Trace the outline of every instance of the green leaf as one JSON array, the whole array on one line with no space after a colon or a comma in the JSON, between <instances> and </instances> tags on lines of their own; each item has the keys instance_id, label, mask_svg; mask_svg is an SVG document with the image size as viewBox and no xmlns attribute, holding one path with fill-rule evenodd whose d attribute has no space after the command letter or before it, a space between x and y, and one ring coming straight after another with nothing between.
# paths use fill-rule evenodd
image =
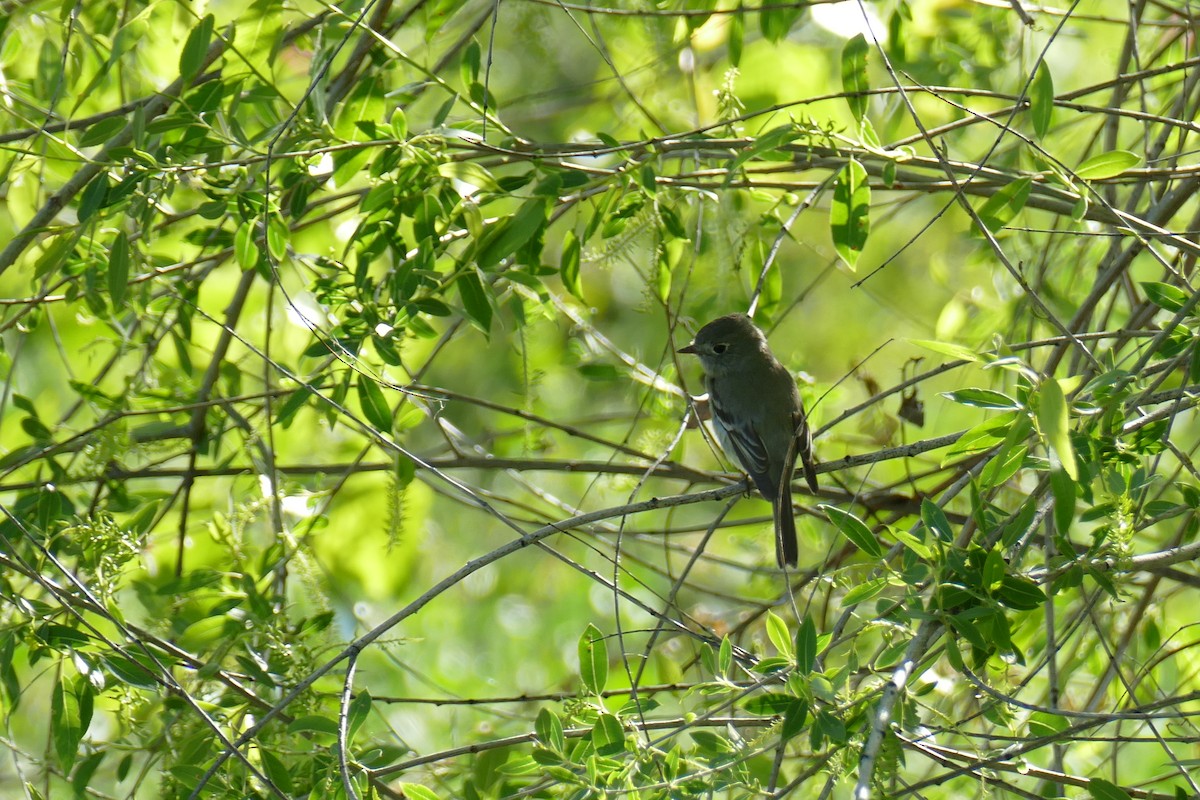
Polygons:
<instances>
[{"instance_id":1,"label":"green leaf","mask_svg":"<svg viewBox=\"0 0 1200 800\"><path fill-rule=\"evenodd\" d=\"M123 231L117 234L111 246L108 263L107 274L108 289L114 312L119 312L124 301L129 279L130 263L130 248L127 234Z\"/></svg>"},{"instance_id":2,"label":"green leaf","mask_svg":"<svg viewBox=\"0 0 1200 800\"><path fill-rule=\"evenodd\" d=\"M806 614L797 632L795 644L797 668L801 674L808 675L813 671L816 661L818 645L818 639L815 624L810 614Z\"/></svg>"},{"instance_id":3,"label":"green leaf","mask_svg":"<svg viewBox=\"0 0 1200 800\"><path fill-rule=\"evenodd\" d=\"M581 243L573 230L567 232L564 238L560 266L560 276L565 288L574 296L583 301L583 296L580 276L581 256Z\"/></svg>"},{"instance_id":4,"label":"green leaf","mask_svg":"<svg viewBox=\"0 0 1200 800\"><path fill-rule=\"evenodd\" d=\"M438 174L445 178L460 181L484 191L501 193L501 188L494 177L483 167L473 161L452 161L439 164L437 168Z\"/></svg>"},{"instance_id":5,"label":"green leaf","mask_svg":"<svg viewBox=\"0 0 1200 800\"><path fill-rule=\"evenodd\" d=\"M781 692L767 692L762 694L754 695L742 704L742 708L748 713L758 716L774 716L784 714L791 706L796 698L792 695Z\"/></svg>"},{"instance_id":6,"label":"green leaf","mask_svg":"<svg viewBox=\"0 0 1200 800\"><path fill-rule=\"evenodd\" d=\"M867 57L869 46L863 34L859 33L849 40L843 48L841 56L841 73L843 90L846 94L846 101L856 121L862 122L866 112L869 99L865 93L870 89L867 73Z\"/></svg>"},{"instance_id":7,"label":"green leaf","mask_svg":"<svg viewBox=\"0 0 1200 800\"><path fill-rule=\"evenodd\" d=\"M1084 180L1094 180L1114 177L1138 165L1141 160L1139 156L1132 152L1123 150L1116 150L1096 155L1088 159L1075 170L1076 176Z\"/></svg>"},{"instance_id":8,"label":"green leaf","mask_svg":"<svg viewBox=\"0 0 1200 800\"><path fill-rule=\"evenodd\" d=\"M760 30L765 38L772 43L777 43L786 37L792 26L799 17L805 6L801 4L791 5L780 5L766 6L759 13Z\"/></svg>"},{"instance_id":9,"label":"green leaf","mask_svg":"<svg viewBox=\"0 0 1200 800\"><path fill-rule=\"evenodd\" d=\"M278 215L272 214L268 219L266 235L267 250L276 262L280 261L286 256L289 233L287 226Z\"/></svg>"},{"instance_id":10,"label":"green leaf","mask_svg":"<svg viewBox=\"0 0 1200 800\"><path fill-rule=\"evenodd\" d=\"M1015 610L1034 610L1046 602L1047 598L1041 588L1028 579L1009 575L1005 575L995 597L1004 605Z\"/></svg>"},{"instance_id":11,"label":"green leaf","mask_svg":"<svg viewBox=\"0 0 1200 800\"><path fill-rule=\"evenodd\" d=\"M131 659L114 653L102 656L102 661L114 677L123 683L137 688L150 689L158 686L158 682L150 671L143 665Z\"/></svg>"},{"instance_id":12,"label":"green leaf","mask_svg":"<svg viewBox=\"0 0 1200 800\"><path fill-rule=\"evenodd\" d=\"M656 267L654 277L653 288L657 299L665 305L669 304L673 275L670 256L666 247L661 247L655 261Z\"/></svg>"},{"instance_id":13,"label":"green leaf","mask_svg":"<svg viewBox=\"0 0 1200 800\"><path fill-rule=\"evenodd\" d=\"M293 734L308 733L316 733L336 736L338 732L338 722L334 719L319 715L304 715L292 721L287 727L288 732Z\"/></svg>"},{"instance_id":14,"label":"green leaf","mask_svg":"<svg viewBox=\"0 0 1200 800\"><path fill-rule=\"evenodd\" d=\"M953 530L944 512L937 504L927 497L921 500L920 513L921 519L927 530L939 540L947 543L953 540Z\"/></svg>"},{"instance_id":15,"label":"green leaf","mask_svg":"<svg viewBox=\"0 0 1200 800\"><path fill-rule=\"evenodd\" d=\"M6 713L10 714L17 709L22 697L22 684L16 673L13 662L17 636L11 632L0 633L0 687L3 691L0 695L0 699L6 700L7 704Z\"/></svg>"},{"instance_id":16,"label":"green leaf","mask_svg":"<svg viewBox=\"0 0 1200 800\"><path fill-rule=\"evenodd\" d=\"M393 416L384 394L378 383L369 376L359 374L357 381L357 390L360 406L364 416L375 429L385 433L391 432L393 423Z\"/></svg>"},{"instance_id":17,"label":"green leaf","mask_svg":"<svg viewBox=\"0 0 1200 800\"><path fill-rule=\"evenodd\" d=\"M1050 473L1050 484L1055 503L1054 508L1054 520L1057 531L1065 536L1070 530L1075 514L1077 495L1076 482L1068 475L1064 469L1053 469Z\"/></svg>"},{"instance_id":18,"label":"green leaf","mask_svg":"<svg viewBox=\"0 0 1200 800\"><path fill-rule=\"evenodd\" d=\"M786 741L792 738L802 731L808 716L809 706L807 702L801 699L794 699L784 715L784 719L780 731L781 738Z\"/></svg>"},{"instance_id":19,"label":"green leaf","mask_svg":"<svg viewBox=\"0 0 1200 800\"><path fill-rule=\"evenodd\" d=\"M553 750L558 753L562 753L565 748L565 741L563 725L557 714L547 708L542 708L539 712L535 722L535 731L539 740L544 746Z\"/></svg>"},{"instance_id":20,"label":"green leaf","mask_svg":"<svg viewBox=\"0 0 1200 800\"><path fill-rule=\"evenodd\" d=\"M1031 120L1034 132L1038 138L1044 138L1049 130L1053 117L1055 95L1052 76L1044 60L1039 65L1030 88L1029 96Z\"/></svg>"},{"instance_id":21,"label":"green leaf","mask_svg":"<svg viewBox=\"0 0 1200 800\"><path fill-rule=\"evenodd\" d=\"M877 578L853 585L841 601L842 607L848 607L865 601L877 595L887 586L888 582L887 578Z\"/></svg>"},{"instance_id":22,"label":"green leaf","mask_svg":"<svg viewBox=\"0 0 1200 800\"><path fill-rule=\"evenodd\" d=\"M254 236L254 222L247 221L242 223L235 234L234 241L234 251L236 260L243 272L254 269L258 262L260 254Z\"/></svg>"},{"instance_id":23,"label":"green leaf","mask_svg":"<svg viewBox=\"0 0 1200 800\"><path fill-rule=\"evenodd\" d=\"M286 796L291 796L294 790L291 769L269 748L259 748L258 752L261 758L265 776Z\"/></svg>"},{"instance_id":24,"label":"green leaf","mask_svg":"<svg viewBox=\"0 0 1200 800\"><path fill-rule=\"evenodd\" d=\"M1042 382L1039 392L1038 423L1048 445L1057 457L1063 469L1072 480L1078 480L1078 471L1070 435L1067 403L1061 386L1058 381L1052 378L1048 378Z\"/></svg>"},{"instance_id":25,"label":"green leaf","mask_svg":"<svg viewBox=\"0 0 1200 800\"><path fill-rule=\"evenodd\" d=\"M1169 284L1157 282L1141 282L1141 286L1145 290L1147 297L1151 302L1169 312L1176 313L1182 309L1190 298L1189 294L1178 287Z\"/></svg>"},{"instance_id":26,"label":"green leaf","mask_svg":"<svg viewBox=\"0 0 1200 800\"><path fill-rule=\"evenodd\" d=\"M460 63L461 78L463 85L468 86L472 83L478 81L482 62L480 44L473 40L464 48L462 59Z\"/></svg>"},{"instance_id":27,"label":"green leaf","mask_svg":"<svg viewBox=\"0 0 1200 800\"><path fill-rule=\"evenodd\" d=\"M986 360L979 354L974 351L960 345L932 340L909 339L910 343L957 360L978 363L982 363Z\"/></svg>"},{"instance_id":28,"label":"green leaf","mask_svg":"<svg viewBox=\"0 0 1200 800\"><path fill-rule=\"evenodd\" d=\"M404 782L399 783L400 795L411 800L441 800L441 796L433 790L423 785Z\"/></svg>"},{"instance_id":29,"label":"green leaf","mask_svg":"<svg viewBox=\"0 0 1200 800\"><path fill-rule=\"evenodd\" d=\"M106 172L102 172L91 180L80 196L77 214L80 222L87 222L98 210L104 206L107 200L109 189L108 177Z\"/></svg>"},{"instance_id":30,"label":"green leaf","mask_svg":"<svg viewBox=\"0 0 1200 800\"><path fill-rule=\"evenodd\" d=\"M757 137L751 145L740 152L734 159L728 169L728 179L732 180L734 174L743 164L756 157L765 155L776 151L798 138L802 132L800 128L792 122L776 127Z\"/></svg>"},{"instance_id":31,"label":"green leaf","mask_svg":"<svg viewBox=\"0 0 1200 800\"><path fill-rule=\"evenodd\" d=\"M1024 445L1006 445L991 459L980 474L980 484L985 487L992 487L1000 485L1011 479L1022 465L1029 449Z\"/></svg>"},{"instance_id":32,"label":"green leaf","mask_svg":"<svg viewBox=\"0 0 1200 800\"><path fill-rule=\"evenodd\" d=\"M607 683L609 660L607 649L607 644L601 633L594 625L589 623L578 643L578 651L581 678L585 688L595 695L599 695L604 689Z\"/></svg>"},{"instance_id":33,"label":"green leaf","mask_svg":"<svg viewBox=\"0 0 1200 800\"><path fill-rule=\"evenodd\" d=\"M619 719L614 715L605 713L600 715L592 730L592 742L597 754L601 756L612 756L624 752L626 739L624 729Z\"/></svg>"},{"instance_id":34,"label":"green leaf","mask_svg":"<svg viewBox=\"0 0 1200 800\"><path fill-rule=\"evenodd\" d=\"M981 586L988 591L998 588L1006 573L1006 564L1002 555L998 549L991 549L986 555L982 571Z\"/></svg>"},{"instance_id":35,"label":"green leaf","mask_svg":"<svg viewBox=\"0 0 1200 800\"><path fill-rule=\"evenodd\" d=\"M926 544L914 535L907 531L902 529L889 527L889 532L897 541L902 543L919 557L925 560L932 558L932 552Z\"/></svg>"},{"instance_id":36,"label":"green leaf","mask_svg":"<svg viewBox=\"0 0 1200 800\"><path fill-rule=\"evenodd\" d=\"M1070 722L1065 717L1047 712L1039 711L1030 715L1028 725L1030 734L1035 737L1043 737L1061 733L1070 727Z\"/></svg>"},{"instance_id":37,"label":"green leaf","mask_svg":"<svg viewBox=\"0 0 1200 800\"><path fill-rule=\"evenodd\" d=\"M768 610L766 621L766 629L769 639L775 647L779 655L791 659L794 654L792 647L791 637L786 624L782 618Z\"/></svg>"},{"instance_id":38,"label":"green leaf","mask_svg":"<svg viewBox=\"0 0 1200 800\"><path fill-rule=\"evenodd\" d=\"M718 652L718 659L717 663L719 675L728 676L732 668L732 643L726 634L722 639Z\"/></svg>"},{"instance_id":39,"label":"green leaf","mask_svg":"<svg viewBox=\"0 0 1200 800\"><path fill-rule=\"evenodd\" d=\"M727 51L731 66L739 66L744 44L744 15L741 10L743 5L739 2L738 11L733 14L729 24L727 44Z\"/></svg>"},{"instance_id":40,"label":"green leaf","mask_svg":"<svg viewBox=\"0 0 1200 800\"><path fill-rule=\"evenodd\" d=\"M50 712L51 734L54 745L55 754L64 773L69 772L75 761L79 744L90 722L92 702L90 685L83 681L70 681L64 675L56 685L52 695Z\"/></svg>"},{"instance_id":41,"label":"green leaf","mask_svg":"<svg viewBox=\"0 0 1200 800\"><path fill-rule=\"evenodd\" d=\"M869 232L869 217L871 194L866 171L857 160L851 159L839 174L835 183L830 218L831 234L838 256L853 270L867 240Z\"/></svg>"},{"instance_id":42,"label":"green leaf","mask_svg":"<svg viewBox=\"0 0 1200 800\"><path fill-rule=\"evenodd\" d=\"M126 127L127 121L124 117L118 116L104 119L92 124L81 136L78 142L80 148L92 147L106 143Z\"/></svg>"},{"instance_id":43,"label":"green leaf","mask_svg":"<svg viewBox=\"0 0 1200 800\"><path fill-rule=\"evenodd\" d=\"M63 648L80 649L88 647L92 644L92 640L88 634L69 626L55 623L46 623L36 628L36 635L41 641L54 648Z\"/></svg>"},{"instance_id":44,"label":"green leaf","mask_svg":"<svg viewBox=\"0 0 1200 800\"><path fill-rule=\"evenodd\" d=\"M352 699L349 705L347 727L347 733L348 741L352 739L357 731L365 721L370 712L373 700L369 691L363 690Z\"/></svg>"},{"instance_id":45,"label":"green leaf","mask_svg":"<svg viewBox=\"0 0 1200 800\"><path fill-rule=\"evenodd\" d=\"M185 42L180 55L179 66L180 76L186 83L200 73L214 29L214 18L212 14L208 14L195 25L190 32Z\"/></svg>"},{"instance_id":46,"label":"green leaf","mask_svg":"<svg viewBox=\"0 0 1200 800\"><path fill-rule=\"evenodd\" d=\"M488 293L477 270L469 265L466 270L458 277L455 283L462 301L467 317L485 333L489 333L493 317L493 309L490 302Z\"/></svg>"},{"instance_id":47,"label":"green leaf","mask_svg":"<svg viewBox=\"0 0 1200 800\"><path fill-rule=\"evenodd\" d=\"M537 233L546 223L546 202L542 199L538 198L526 202L515 214L498 221L488 228L481 239L476 259L479 266L484 269L494 266L517 251Z\"/></svg>"},{"instance_id":48,"label":"green leaf","mask_svg":"<svg viewBox=\"0 0 1200 800\"><path fill-rule=\"evenodd\" d=\"M844 536L870 557L875 558L881 558L884 552L868 527L859 519L851 513L830 505L824 504L819 506Z\"/></svg>"},{"instance_id":49,"label":"green leaf","mask_svg":"<svg viewBox=\"0 0 1200 800\"><path fill-rule=\"evenodd\" d=\"M1031 192L1032 178L1026 176L1013 181L1000 189L983 203L977 210L977 215L984 226L993 233L999 232L1023 209Z\"/></svg>"},{"instance_id":50,"label":"green leaf","mask_svg":"<svg viewBox=\"0 0 1200 800\"><path fill-rule=\"evenodd\" d=\"M1020 408L1020 404L1012 398L1000 392L978 388L966 389L942 393L942 396L959 404L986 409L1001 410L1015 410Z\"/></svg>"}]
</instances>

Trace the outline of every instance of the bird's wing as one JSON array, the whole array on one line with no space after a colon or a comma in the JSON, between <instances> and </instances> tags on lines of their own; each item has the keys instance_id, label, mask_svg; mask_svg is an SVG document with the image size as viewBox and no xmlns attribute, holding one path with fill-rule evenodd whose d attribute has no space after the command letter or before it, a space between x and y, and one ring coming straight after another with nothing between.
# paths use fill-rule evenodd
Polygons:
<instances>
[{"instance_id":1,"label":"bird's wing","mask_svg":"<svg viewBox=\"0 0 1200 800\"><path fill-rule=\"evenodd\" d=\"M767 492L761 487L764 481L769 486L769 464L767 448L750 419L741 419L734 417L710 392L710 405L714 419L718 426L718 433L722 434L722 444L739 463L742 468L751 476L762 491ZM771 491L768 496L774 496L775 491Z\"/></svg>"}]
</instances>

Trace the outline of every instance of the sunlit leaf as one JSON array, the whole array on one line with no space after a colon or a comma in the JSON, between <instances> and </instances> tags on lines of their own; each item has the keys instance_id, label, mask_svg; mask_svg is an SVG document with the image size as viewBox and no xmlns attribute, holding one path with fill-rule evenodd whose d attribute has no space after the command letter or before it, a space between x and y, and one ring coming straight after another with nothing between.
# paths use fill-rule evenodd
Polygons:
<instances>
[{"instance_id":1,"label":"sunlit leaf","mask_svg":"<svg viewBox=\"0 0 1200 800\"><path fill-rule=\"evenodd\" d=\"M440 795L432 789L420 784L405 782L401 782L397 787L401 796L413 800L442 800Z\"/></svg>"},{"instance_id":2,"label":"sunlit leaf","mask_svg":"<svg viewBox=\"0 0 1200 800\"><path fill-rule=\"evenodd\" d=\"M994 233L998 232L1011 222L1014 217L1024 208L1032 189L1032 178L1026 176L1017 179L999 189L980 206L976 212L980 220L987 229Z\"/></svg>"},{"instance_id":3,"label":"sunlit leaf","mask_svg":"<svg viewBox=\"0 0 1200 800\"><path fill-rule=\"evenodd\" d=\"M440 175L446 178L460 181L481 190L492 192L500 192L501 188L492 175L483 166L471 161L452 161L439 164L437 170Z\"/></svg>"},{"instance_id":4,"label":"sunlit leaf","mask_svg":"<svg viewBox=\"0 0 1200 800\"><path fill-rule=\"evenodd\" d=\"M913 344L954 359L970 362L982 363L985 359L974 351L965 347L951 343L929 340L912 339L908 340Z\"/></svg>"},{"instance_id":5,"label":"sunlit leaf","mask_svg":"<svg viewBox=\"0 0 1200 800\"><path fill-rule=\"evenodd\" d=\"M878 578L856 584L849 589L841 602L845 608L865 601L877 595L887 586L888 582L886 578Z\"/></svg>"},{"instance_id":6,"label":"sunlit leaf","mask_svg":"<svg viewBox=\"0 0 1200 800\"><path fill-rule=\"evenodd\" d=\"M769 610L766 619L766 629L768 637L780 655L791 658L793 654L791 637L784 620Z\"/></svg>"},{"instance_id":7,"label":"sunlit leaf","mask_svg":"<svg viewBox=\"0 0 1200 800\"><path fill-rule=\"evenodd\" d=\"M1190 298L1189 294L1180 288L1167 283L1155 282L1141 282L1140 284L1145 291L1148 299L1156 305L1165 310L1174 313L1179 312L1186 304Z\"/></svg>"},{"instance_id":8,"label":"sunlit leaf","mask_svg":"<svg viewBox=\"0 0 1200 800\"><path fill-rule=\"evenodd\" d=\"M612 756L624 751L626 738L624 729L619 719L611 714L601 714L592 730L592 742L598 755L605 756Z\"/></svg>"},{"instance_id":9,"label":"sunlit leaf","mask_svg":"<svg viewBox=\"0 0 1200 800\"><path fill-rule=\"evenodd\" d=\"M278 215L271 215L268 219L266 238L268 252L276 262L281 261L286 256L289 237L288 227Z\"/></svg>"},{"instance_id":10,"label":"sunlit leaf","mask_svg":"<svg viewBox=\"0 0 1200 800\"><path fill-rule=\"evenodd\" d=\"M589 624L580 638L578 644L578 652L581 679L585 688L593 694L597 695L604 691L607 683L609 660L606 641L599 630L594 625Z\"/></svg>"},{"instance_id":11,"label":"sunlit leaf","mask_svg":"<svg viewBox=\"0 0 1200 800\"><path fill-rule=\"evenodd\" d=\"M739 2L738 10L731 15L728 31L727 48L728 55L731 65L736 67L740 64L744 41L744 15L741 11L742 6Z\"/></svg>"},{"instance_id":12,"label":"sunlit leaf","mask_svg":"<svg viewBox=\"0 0 1200 800\"><path fill-rule=\"evenodd\" d=\"M1021 407L1017 401L1003 393L991 390L976 388L969 388L942 393L944 397L960 404L980 408L998 410L1013 410Z\"/></svg>"},{"instance_id":13,"label":"sunlit leaf","mask_svg":"<svg viewBox=\"0 0 1200 800\"><path fill-rule=\"evenodd\" d=\"M1067 402L1061 386L1054 378L1047 378L1041 385L1039 392L1038 423L1045 440L1058 459L1064 472L1073 480L1079 480L1074 450L1070 438L1070 433Z\"/></svg>"},{"instance_id":14,"label":"sunlit leaf","mask_svg":"<svg viewBox=\"0 0 1200 800\"><path fill-rule=\"evenodd\" d=\"M548 708L543 707L539 712L535 722L535 732L543 745L557 752L562 752L565 747L564 729L558 715Z\"/></svg>"},{"instance_id":15,"label":"sunlit leaf","mask_svg":"<svg viewBox=\"0 0 1200 800\"><path fill-rule=\"evenodd\" d=\"M1142 161L1139 155L1122 149L1094 155L1076 168L1075 173L1078 177L1084 180L1097 180L1115 177L1136 166Z\"/></svg>"},{"instance_id":16,"label":"sunlit leaf","mask_svg":"<svg viewBox=\"0 0 1200 800\"><path fill-rule=\"evenodd\" d=\"M849 39L843 48L841 56L841 74L843 90L846 94L846 101L856 121L863 121L870 99L866 93L870 89L867 73L867 55L870 48L863 34L859 33Z\"/></svg>"},{"instance_id":17,"label":"sunlit leaf","mask_svg":"<svg viewBox=\"0 0 1200 800\"><path fill-rule=\"evenodd\" d=\"M560 276L564 286L571 294L579 299L583 300L582 288L580 275L581 259L581 243L572 229L566 233L564 237L560 262Z\"/></svg>"},{"instance_id":18,"label":"sunlit leaf","mask_svg":"<svg viewBox=\"0 0 1200 800\"><path fill-rule=\"evenodd\" d=\"M835 183L830 218L831 233L835 248L839 256L850 268L854 268L868 238L871 194L866 171L857 160L851 159L841 171Z\"/></svg>"}]
</instances>

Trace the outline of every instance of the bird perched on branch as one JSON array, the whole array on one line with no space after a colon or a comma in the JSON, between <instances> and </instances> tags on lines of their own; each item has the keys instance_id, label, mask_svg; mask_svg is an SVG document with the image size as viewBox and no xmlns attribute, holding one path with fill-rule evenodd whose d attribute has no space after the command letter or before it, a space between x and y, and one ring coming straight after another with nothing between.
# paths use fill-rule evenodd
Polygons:
<instances>
[{"instance_id":1,"label":"bird perched on branch","mask_svg":"<svg viewBox=\"0 0 1200 800\"><path fill-rule=\"evenodd\" d=\"M703 366L714 428L724 451L743 468L765 499L772 503L778 565L797 565L798 547L792 508L791 480L797 459L802 463L807 483L814 493L818 488L812 450L812 441L801 399L793 377L771 352L764 334L746 314L732 314L712 320L698 331L693 341L677 352L698 356Z\"/></svg>"}]
</instances>

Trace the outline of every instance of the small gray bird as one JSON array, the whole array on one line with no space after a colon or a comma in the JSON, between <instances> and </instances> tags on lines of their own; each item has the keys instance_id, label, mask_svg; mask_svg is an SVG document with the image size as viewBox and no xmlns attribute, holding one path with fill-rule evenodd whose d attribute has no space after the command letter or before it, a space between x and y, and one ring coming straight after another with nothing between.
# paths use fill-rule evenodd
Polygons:
<instances>
[{"instance_id":1,"label":"small gray bird","mask_svg":"<svg viewBox=\"0 0 1200 800\"><path fill-rule=\"evenodd\" d=\"M700 329L691 343L677 352L697 355L703 366L714 428L724 450L744 469L765 499L772 503L776 537L777 564L795 566L799 555L791 496L791 480L797 457L802 462L807 483L814 493L818 488L812 450L812 441L801 399L792 375L772 354L764 334L746 314L731 314L713 320Z\"/></svg>"}]
</instances>

